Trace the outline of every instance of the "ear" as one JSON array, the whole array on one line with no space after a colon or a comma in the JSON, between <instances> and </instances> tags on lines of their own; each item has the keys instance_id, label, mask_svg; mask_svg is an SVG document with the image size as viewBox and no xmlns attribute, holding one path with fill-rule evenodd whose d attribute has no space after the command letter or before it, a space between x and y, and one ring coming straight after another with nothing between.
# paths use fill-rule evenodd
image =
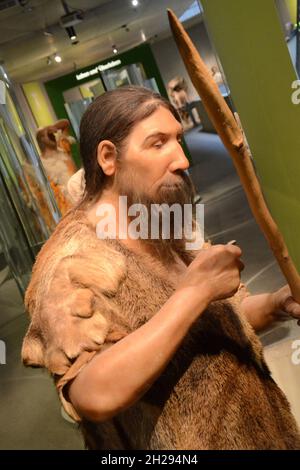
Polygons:
<instances>
[{"instance_id":1,"label":"ear","mask_svg":"<svg viewBox=\"0 0 300 470\"><path fill-rule=\"evenodd\" d=\"M116 169L117 159L117 150L115 146L110 140L104 140L99 143L97 151L97 160L103 171L106 175L110 176L114 174Z\"/></svg>"}]
</instances>

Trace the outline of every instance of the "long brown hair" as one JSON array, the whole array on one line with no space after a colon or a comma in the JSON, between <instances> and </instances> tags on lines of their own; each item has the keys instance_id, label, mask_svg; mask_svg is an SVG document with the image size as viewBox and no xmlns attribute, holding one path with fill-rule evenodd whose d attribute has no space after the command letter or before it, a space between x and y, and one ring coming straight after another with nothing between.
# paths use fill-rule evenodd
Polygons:
<instances>
[{"instance_id":1,"label":"long brown hair","mask_svg":"<svg viewBox=\"0 0 300 470\"><path fill-rule=\"evenodd\" d=\"M170 111L176 119L180 122L180 118L175 108L164 98L160 95L148 89L137 86L126 86L105 93L94 100L83 115L80 126L80 148L81 156L85 173L85 192L83 200L83 204L92 200L101 193L104 186L106 176L99 165L97 159L97 148L99 143L103 140L109 140L116 146L118 154L120 157L126 139L135 125L155 112L158 107L162 106Z\"/></svg>"}]
</instances>

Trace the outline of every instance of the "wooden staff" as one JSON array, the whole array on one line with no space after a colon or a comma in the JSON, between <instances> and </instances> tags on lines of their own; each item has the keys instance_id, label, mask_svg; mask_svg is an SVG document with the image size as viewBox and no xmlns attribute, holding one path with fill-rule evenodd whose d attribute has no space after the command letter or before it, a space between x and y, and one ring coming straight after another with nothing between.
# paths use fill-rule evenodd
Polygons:
<instances>
[{"instance_id":1,"label":"wooden staff","mask_svg":"<svg viewBox=\"0 0 300 470\"><path fill-rule=\"evenodd\" d=\"M193 43L174 13L168 9L169 23L180 53L192 82L200 96L204 106L219 135L232 158L244 189L252 212L257 222L265 236L282 272L290 286L293 298L300 303L300 277L292 260L289 255L288 250L282 235L271 215L264 199L261 188L252 163L250 151L244 141L243 134L212 76L199 54Z\"/></svg>"}]
</instances>

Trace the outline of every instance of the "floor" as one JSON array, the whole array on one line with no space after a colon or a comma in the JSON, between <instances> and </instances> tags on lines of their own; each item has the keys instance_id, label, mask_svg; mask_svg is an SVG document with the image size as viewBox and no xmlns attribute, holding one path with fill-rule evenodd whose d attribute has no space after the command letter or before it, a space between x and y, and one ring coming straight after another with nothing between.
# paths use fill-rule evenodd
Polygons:
<instances>
[{"instance_id":1,"label":"floor","mask_svg":"<svg viewBox=\"0 0 300 470\"><path fill-rule=\"evenodd\" d=\"M28 321L23 308L22 299L15 283L7 270L3 269L0 273L0 338L6 345L6 364L0 359L0 388L1 392L0 411L0 449L83 449L82 441L76 426L62 418L60 406L52 382L47 373L41 370L24 368L20 361L21 344ZM284 280L264 239L253 218L229 156L219 139L216 135L203 133L197 129L193 129L186 134L186 140L192 156L194 164L190 171L192 178L205 206L205 227L208 238L215 243L224 243L235 238L243 251L243 260L245 264L243 279L252 293L257 293L275 290L284 284ZM300 386L300 366L293 365L291 359L293 341L300 338L300 329L293 320L263 333L262 341L265 346L265 353L275 379L284 390L290 401L295 415L300 422L300 411L296 396Z\"/></svg>"}]
</instances>

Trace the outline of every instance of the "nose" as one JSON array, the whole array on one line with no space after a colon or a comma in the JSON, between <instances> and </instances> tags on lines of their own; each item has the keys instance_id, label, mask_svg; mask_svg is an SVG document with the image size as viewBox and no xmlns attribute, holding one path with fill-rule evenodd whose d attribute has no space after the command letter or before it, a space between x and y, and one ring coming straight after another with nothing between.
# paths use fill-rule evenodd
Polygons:
<instances>
[{"instance_id":1,"label":"nose","mask_svg":"<svg viewBox=\"0 0 300 470\"><path fill-rule=\"evenodd\" d=\"M171 162L169 167L169 171L173 173L177 170L185 170L189 168L189 161L186 156L180 143L178 141L177 144L173 152L173 157L172 162Z\"/></svg>"}]
</instances>

